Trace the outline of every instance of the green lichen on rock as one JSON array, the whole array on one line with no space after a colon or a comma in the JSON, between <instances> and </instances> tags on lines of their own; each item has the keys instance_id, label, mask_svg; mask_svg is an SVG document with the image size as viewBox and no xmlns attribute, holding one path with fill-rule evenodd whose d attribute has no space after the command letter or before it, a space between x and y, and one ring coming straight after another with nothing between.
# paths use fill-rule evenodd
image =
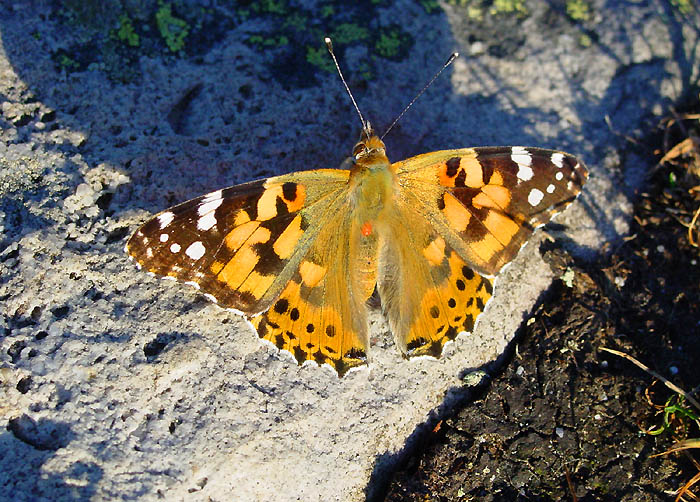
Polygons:
<instances>
[{"instance_id":1,"label":"green lichen on rock","mask_svg":"<svg viewBox=\"0 0 700 502\"><path fill-rule=\"evenodd\" d=\"M494 0L493 4L490 10L490 13L495 15L498 14L515 14L522 15L527 14L527 9L526 9L524 0Z\"/></svg>"},{"instance_id":2,"label":"green lichen on rock","mask_svg":"<svg viewBox=\"0 0 700 502\"><path fill-rule=\"evenodd\" d=\"M587 21L591 19L591 12L589 4L584 0L568 0L566 4L566 11L568 15L572 20L577 21Z\"/></svg>"},{"instance_id":3,"label":"green lichen on rock","mask_svg":"<svg viewBox=\"0 0 700 502\"><path fill-rule=\"evenodd\" d=\"M116 33L117 38L122 42L131 47L138 47L140 42L139 35L135 32L133 24L131 20L128 15L122 14L119 19L119 28Z\"/></svg>"},{"instance_id":4,"label":"green lichen on rock","mask_svg":"<svg viewBox=\"0 0 700 502\"><path fill-rule=\"evenodd\" d=\"M160 34L170 51L174 52L178 52L184 48L186 38L189 33L189 24L184 20L174 16L172 12L172 7L170 3L161 5L155 15L156 24Z\"/></svg>"},{"instance_id":5,"label":"green lichen on rock","mask_svg":"<svg viewBox=\"0 0 700 502\"><path fill-rule=\"evenodd\" d=\"M407 33L396 27L393 27L381 32L375 43L375 54L383 58L395 60L401 59L412 45L413 41L411 37Z\"/></svg>"}]
</instances>

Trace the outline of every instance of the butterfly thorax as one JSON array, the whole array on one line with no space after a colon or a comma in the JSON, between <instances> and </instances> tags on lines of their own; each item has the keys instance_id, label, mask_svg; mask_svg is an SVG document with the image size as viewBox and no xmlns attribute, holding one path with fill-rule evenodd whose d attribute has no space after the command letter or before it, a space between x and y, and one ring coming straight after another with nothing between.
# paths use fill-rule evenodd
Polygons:
<instances>
[{"instance_id":1,"label":"butterfly thorax","mask_svg":"<svg viewBox=\"0 0 700 502\"><path fill-rule=\"evenodd\" d=\"M396 182L395 172L385 153L385 144L375 135L363 132L360 140L355 146L353 150L352 164L349 182L351 200L355 218L363 227L363 234L372 233L374 224L381 216L391 202Z\"/></svg>"}]
</instances>

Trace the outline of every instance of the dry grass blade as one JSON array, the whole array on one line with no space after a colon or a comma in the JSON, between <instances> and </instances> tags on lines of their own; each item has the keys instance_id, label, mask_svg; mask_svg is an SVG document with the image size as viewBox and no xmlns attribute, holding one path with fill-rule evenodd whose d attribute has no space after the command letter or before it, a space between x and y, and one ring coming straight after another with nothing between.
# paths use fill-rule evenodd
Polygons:
<instances>
[{"instance_id":1,"label":"dry grass blade","mask_svg":"<svg viewBox=\"0 0 700 502\"><path fill-rule=\"evenodd\" d=\"M700 472L699 472L688 481L684 486L680 488L676 497L675 502L679 502L685 500L683 495L689 495L690 499L696 501L700 500L694 493L690 492L690 488L694 485L700 481Z\"/></svg>"},{"instance_id":2,"label":"dry grass blade","mask_svg":"<svg viewBox=\"0 0 700 502\"><path fill-rule=\"evenodd\" d=\"M677 144L668 151L662 158L659 162L660 164L664 164L681 156L693 152L695 146L693 140L689 137Z\"/></svg>"},{"instance_id":3,"label":"dry grass blade","mask_svg":"<svg viewBox=\"0 0 700 502\"><path fill-rule=\"evenodd\" d=\"M661 456L689 449L700 448L700 439L695 438L693 439L689 439L677 442L672 447L665 451L661 453L653 455L651 456L654 457Z\"/></svg>"},{"instance_id":4,"label":"dry grass blade","mask_svg":"<svg viewBox=\"0 0 700 502\"><path fill-rule=\"evenodd\" d=\"M570 471L569 471L568 467L564 466L566 479L568 487L572 497L572 502L578 502L578 498L575 493L575 491L571 477Z\"/></svg>"},{"instance_id":5,"label":"dry grass blade","mask_svg":"<svg viewBox=\"0 0 700 502\"><path fill-rule=\"evenodd\" d=\"M689 457L699 472L695 475L679 489L674 502L679 502L686 499L682 498L687 495L692 500L699 500L698 498L690 489L700 481L700 465L691 455ZM700 439L695 438L679 441L666 451L658 454L652 455L652 457L656 457L679 452L695 448L700 448Z\"/></svg>"},{"instance_id":6,"label":"dry grass blade","mask_svg":"<svg viewBox=\"0 0 700 502\"><path fill-rule=\"evenodd\" d=\"M696 409L700 410L700 403L689 394L679 387L677 386L661 375L657 373L633 357L623 352L601 346L601 350L611 353L628 360L646 372L663 382L668 387L675 392L685 397Z\"/></svg>"},{"instance_id":7,"label":"dry grass blade","mask_svg":"<svg viewBox=\"0 0 700 502\"><path fill-rule=\"evenodd\" d=\"M698 247L698 244L694 237L693 233L700 214L700 205L694 214L694 215L688 227L688 239L690 244L695 247Z\"/></svg>"}]
</instances>

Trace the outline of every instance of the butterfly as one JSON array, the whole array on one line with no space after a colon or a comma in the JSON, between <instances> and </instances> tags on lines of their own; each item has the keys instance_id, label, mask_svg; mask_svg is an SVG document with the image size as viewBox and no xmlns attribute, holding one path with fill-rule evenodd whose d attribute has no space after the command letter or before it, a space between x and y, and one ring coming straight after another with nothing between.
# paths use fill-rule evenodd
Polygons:
<instances>
[{"instance_id":1,"label":"butterfly","mask_svg":"<svg viewBox=\"0 0 700 502\"><path fill-rule=\"evenodd\" d=\"M584 164L565 152L523 147L483 147L435 151L392 163L388 160L383 141L362 116L346 84L332 50L329 38L325 41L362 122L361 137L340 169L319 169L276 176L218 190L167 209L146 222L130 237L125 248L130 258L149 273L190 284L220 306L248 317L259 337L292 354L300 365L309 360L332 367L341 377L351 369L366 364L369 345L367 302L377 289L396 344L404 356L441 356L445 344L462 332L471 332L493 293L493 280L500 270L512 260L537 227L543 225L577 198L588 175ZM455 52L443 69L457 56Z\"/></svg>"},{"instance_id":2,"label":"butterfly","mask_svg":"<svg viewBox=\"0 0 700 502\"><path fill-rule=\"evenodd\" d=\"M341 376L352 368L366 363L369 342L366 304L376 287L397 346L405 356L441 356L444 345L463 331L471 332L492 294L494 276L513 258L536 229L575 200L587 178L586 166L567 153L536 148L514 147L467 148L430 152L391 164L386 156L384 143L366 122L345 169L320 169L286 174L222 189L183 203L157 214L132 235L125 247L130 257L148 272L190 284L219 305L248 317L260 337L293 355L300 365L309 359L332 367Z\"/></svg>"}]
</instances>

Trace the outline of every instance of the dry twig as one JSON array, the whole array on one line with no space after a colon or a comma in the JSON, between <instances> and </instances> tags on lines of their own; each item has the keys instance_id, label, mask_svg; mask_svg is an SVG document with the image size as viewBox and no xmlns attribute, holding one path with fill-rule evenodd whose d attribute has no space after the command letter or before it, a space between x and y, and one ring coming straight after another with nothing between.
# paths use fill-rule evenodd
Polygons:
<instances>
[{"instance_id":1,"label":"dry twig","mask_svg":"<svg viewBox=\"0 0 700 502\"><path fill-rule=\"evenodd\" d=\"M623 352L601 346L601 350L611 353L624 358L630 361L637 366L654 377L662 381L668 387L675 392L685 397L696 409L700 410L700 403L689 394L679 387L677 386L661 375L657 373L633 357Z\"/></svg>"}]
</instances>

